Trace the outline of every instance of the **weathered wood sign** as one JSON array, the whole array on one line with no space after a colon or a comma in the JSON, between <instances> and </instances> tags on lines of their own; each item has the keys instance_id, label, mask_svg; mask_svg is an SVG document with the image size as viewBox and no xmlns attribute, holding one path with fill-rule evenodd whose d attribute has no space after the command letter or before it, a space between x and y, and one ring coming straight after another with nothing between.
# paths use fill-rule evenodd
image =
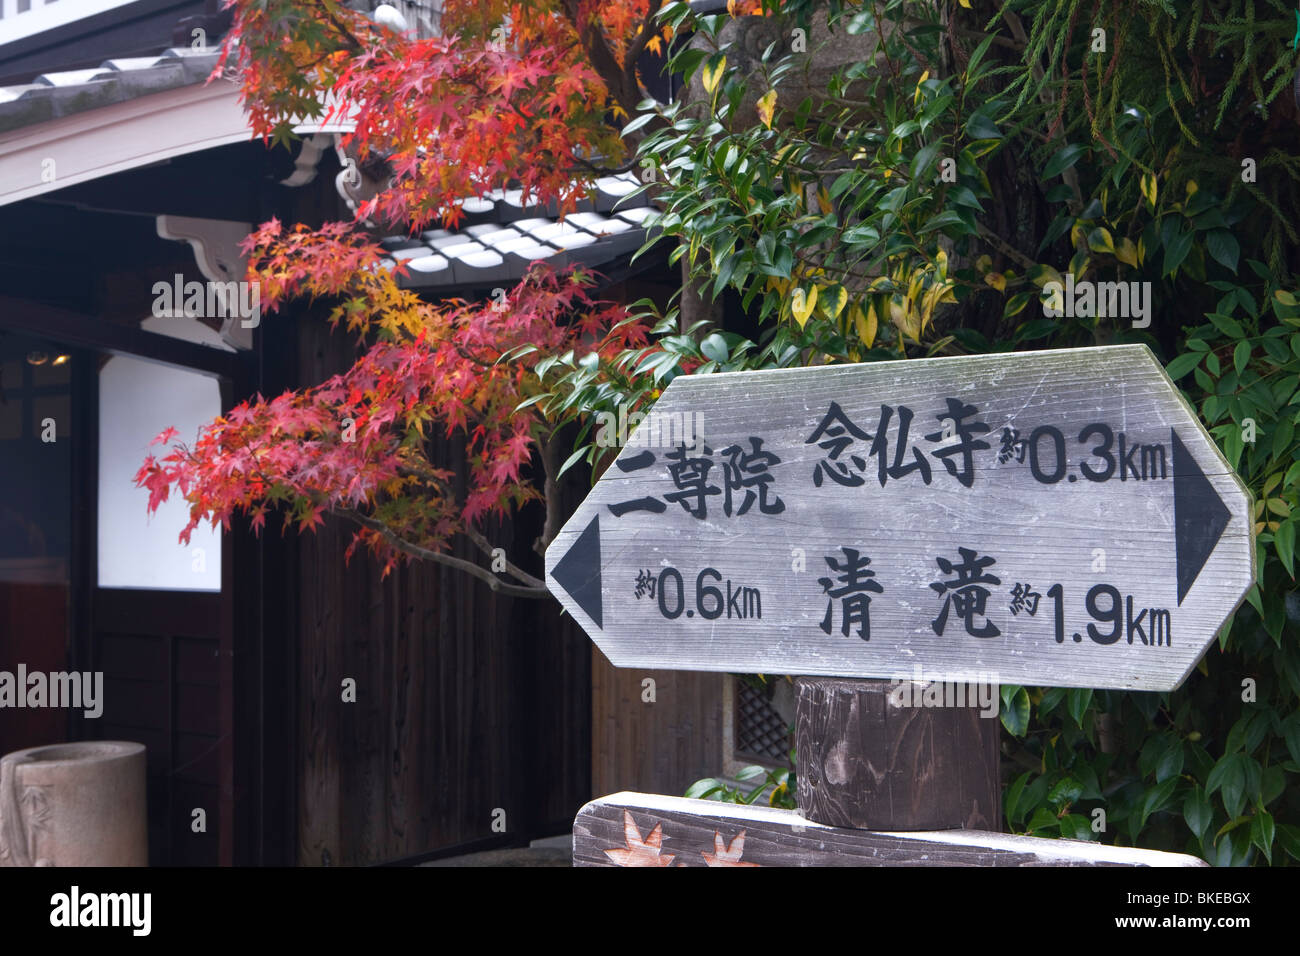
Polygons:
<instances>
[{"instance_id":1,"label":"weathered wood sign","mask_svg":"<svg viewBox=\"0 0 1300 956\"><path fill-rule=\"evenodd\" d=\"M797 811L637 793L623 792L595 800L582 807L574 821L574 866L662 867L847 866L1125 866L1204 867L1206 862L1188 855L1112 846L1086 841L1040 838L966 830L888 832L834 827L803 818Z\"/></svg>"},{"instance_id":2,"label":"weathered wood sign","mask_svg":"<svg viewBox=\"0 0 1300 956\"><path fill-rule=\"evenodd\" d=\"M1123 346L683 377L675 379L547 551L547 579L552 591L616 666L1156 690L1177 688L1246 593L1255 575L1251 499L1160 365L1144 345Z\"/></svg>"}]
</instances>

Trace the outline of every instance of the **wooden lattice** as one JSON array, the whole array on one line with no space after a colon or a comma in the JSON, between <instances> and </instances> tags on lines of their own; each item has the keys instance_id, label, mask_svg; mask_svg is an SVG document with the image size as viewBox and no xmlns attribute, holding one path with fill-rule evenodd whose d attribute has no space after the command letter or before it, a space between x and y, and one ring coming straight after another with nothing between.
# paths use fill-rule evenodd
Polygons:
<instances>
[{"instance_id":1,"label":"wooden lattice","mask_svg":"<svg viewBox=\"0 0 1300 956\"><path fill-rule=\"evenodd\" d=\"M744 756L784 765L789 761L790 742L787 724L771 705L765 692L743 681L737 681L736 728L736 748L738 756Z\"/></svg>"}]
</instances>

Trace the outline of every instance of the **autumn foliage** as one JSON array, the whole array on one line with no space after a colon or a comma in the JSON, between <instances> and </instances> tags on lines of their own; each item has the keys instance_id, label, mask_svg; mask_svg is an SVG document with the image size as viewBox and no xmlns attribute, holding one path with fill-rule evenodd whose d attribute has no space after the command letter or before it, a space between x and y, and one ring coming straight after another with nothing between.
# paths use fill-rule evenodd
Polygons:
<instances>
[{"instance_id":1,"label":"autumn foliage","mask_svg":"<svg viewBox=\"0 0 1300 956\"><path fill-rule=\"evenodd\" d=\"M591 275L536 270L503 301L476 305L457 300L431 305L398 288L392 273L376 268L383 251L331 226L323 235L270 222L251 237L257 269L294 276L270 298L274 306L290 287L343 296L332 317L363 333L382 327L384 334L351 369L316 386L266 399L257 395L208 425L193 446L176 445L160 458L148 457L136 480L150 490L150 508L167 499L173 487L191 503L191 517L181 541L204 519L227 525L236 513L247 513L260 530L271 507L284 505L301 530L316 527L328 511L350 518L359 525L353 547L364 544L383 558L387 572L400 557L444 550L452 536L488 516L534 499L540 494L527 474L533 451L555 428L536 404L519 405L542 387L530 365L497 361L510 351L531 345L541 354L559 354L576 347L604 361L647 342L644 327L628 319L620 306L592 301L586 291ZM430 465L424 443L435 424L449 433L465 434L470 492L459 500L446 470ZM355 307L364 302L384 302L383 310L372 315ZM344 266L327 260L345 248ZM170 429L158 439L169 443L176 435Z\"/></svg>"},{"instance_id":2,"label":"autumn foliage","mask_svg":"<svg viewBox=\"0 0 1300 956\"><path fill-rule=\"evenodd\" d=\"M574 352L599 371L627 351L648 348L647 329L619 305L593 300L591 273L554 274L540 265L501 301L428 303L399 285L401 268L383 265L383 250L361 225L368 220L415 231L436 221L454 226L464 200L495 188L521 188L526 200L568 210L627 155L619 131L643 96L634 63L644 49L666 39L654 29L648 1L517 3L452 0L445 5L440 37L415 40L378 26L335 0L234 0L234 20L218 69L237 69L255 135L281 141L303 117L347 118L355 127L345 141L358 160L385 162L389 185L358 211L356 222L289 227L272 220L248 238L249 280L261 283L261 302L271 311L300 296L333 302L332 322L360 337L368 348L353 368L320 384L268 399L256 395L206 426L193 444L177 443L172 429L157 438L166 448L145 460L136 482L149 490L151 508L178 492L191 506L182 542L202 520L225 526L242 513L260 530L272 509L282 508L300 529L316 528L330 512L357 524L353 546L374 550L387 572L402 558L429 557L464 566L443 554L458 532L489 551L479 528L485 518L538 498L539 477L553 477L554 437L564 422L531 400L543 392L538 363ZM465 437L469 491L458 497L447 471L430 463L426 442L436 429ZM466 568L510 593L546 594L542 582L510 564L514 585L502 585L480 568Z\"/></svg>"},{"instance_id":3,"label":"autumn foliage","mask_svg":"<svg viewBox=\"0 0 1300 956\"><path fill-rule=\"evenodd\" d=\"M296 117L325 115L326 120L347 117L354 125L353 142L361 162L379 155L389 164L395 181L359 215L423 228L436 216L449 225L459 221L459 202L508 183L523 191L524 202L557 200L566 212L585 194L596 170L619 164L626 152L618 131L641 99L631 61L646 45L662 43L663 35L651 32L648 1L513 3L452 0L444 5L440 36L415 41L378 26L334 0L259 3L236 0L236 23L226 43L222 61L238 68L255 134L285 139Z\"/></svg>"}]
</instances>

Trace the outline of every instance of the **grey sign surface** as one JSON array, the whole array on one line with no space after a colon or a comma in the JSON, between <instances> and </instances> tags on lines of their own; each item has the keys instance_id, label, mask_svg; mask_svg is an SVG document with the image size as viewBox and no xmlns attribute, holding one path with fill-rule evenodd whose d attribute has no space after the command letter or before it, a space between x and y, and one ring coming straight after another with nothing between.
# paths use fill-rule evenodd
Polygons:
<instances>
[{"instance_id":1,"label":"grey sign surface","mask_svg":"<svg viewBox=\"0 0 1300 956\"><path fill-rule=\"evenodd\" d=\"M1255 568L1250 496L1152 354L1142 345L1121 346L678 377L547 550L547 584L615 666L1160 690L1179 686L1251 586Z\"/></svg>"}]
</instances>

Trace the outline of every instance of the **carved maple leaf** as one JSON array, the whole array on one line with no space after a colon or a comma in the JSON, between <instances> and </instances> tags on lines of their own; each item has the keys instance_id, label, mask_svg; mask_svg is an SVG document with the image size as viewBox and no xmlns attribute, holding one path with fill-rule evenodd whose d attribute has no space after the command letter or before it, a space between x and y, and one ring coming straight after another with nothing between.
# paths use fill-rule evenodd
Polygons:
<instances>
[{"instance_id":1,"label":"carved maple leaf","mask_svg":"<svg viewBox=\"0 0 1300 956\"><path fill-rule=\"evenodd\" d=\"M627 867L635 866L646 867L666 867L671 865L675 854L662 854L662 823L658 823L643 840L641 834L629 811L624 810L625 848L603 850L616 865Z\"/></svg>"},{"instance_id":2,"label":"carved maple leaf","mask_svg":"<svg viewBox=\"0 0 1300 956\"><path fill-rule=\"evenodd\" d=\"M724 846L723 838L720 832L715 831L714 844L714 853L710 854L700 851L708 867L757 867L761 864L750 862L743 862L741 858L743 851L746 831L742 830L731 842L729 846Z\"/></svg>"}]
</instances>

